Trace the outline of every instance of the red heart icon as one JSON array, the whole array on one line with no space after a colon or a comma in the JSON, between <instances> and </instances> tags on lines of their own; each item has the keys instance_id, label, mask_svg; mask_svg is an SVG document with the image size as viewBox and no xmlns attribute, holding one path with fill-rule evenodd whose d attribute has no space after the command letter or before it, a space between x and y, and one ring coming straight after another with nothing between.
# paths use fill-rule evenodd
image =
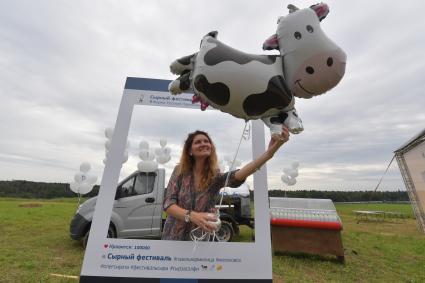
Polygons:
<instances>
[{"instance_id":1,"label":"red heart icon","mask_svg":"<svg viewBox=\"0 0 425 283\"><path fill-rule=\"evenodd\" d=\"M104 248L107 248L108 246L108 244L104 244Z\"/></svg>"}]
</instances>

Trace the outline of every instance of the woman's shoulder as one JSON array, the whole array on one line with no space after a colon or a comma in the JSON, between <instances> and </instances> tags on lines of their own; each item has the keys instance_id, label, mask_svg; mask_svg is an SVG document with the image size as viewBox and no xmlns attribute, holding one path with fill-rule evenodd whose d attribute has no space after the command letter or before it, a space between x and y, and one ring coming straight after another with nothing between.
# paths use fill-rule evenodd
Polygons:
<instances>
[{"instance_id":1,"label":"woman's shoulder","mask_svg":"<svg viewBox=\"0 0 425 283\"><path fill-rule=\"evenodd\" d=\"M173 170L172 175L178 176L181 175L181 168L180 164L179 164L175 165L175 166Z\"/></svg>"}]
</instances>

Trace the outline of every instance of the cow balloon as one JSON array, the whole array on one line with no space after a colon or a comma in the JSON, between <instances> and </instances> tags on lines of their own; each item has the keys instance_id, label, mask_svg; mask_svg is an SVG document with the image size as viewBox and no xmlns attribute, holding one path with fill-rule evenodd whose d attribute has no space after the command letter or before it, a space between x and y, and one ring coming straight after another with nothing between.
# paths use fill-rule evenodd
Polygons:
<instances>
[{"instance_id":1,"label":"cow balloon","mask_svg":"<svg viewBox=\"0 0 425 283\"><path fill-rule=\"evenodd\" d=\"M292 133L298 134L303 130L303 126L295 108L295 97L304 98L310 98L324 93L337 85L345 73L346 56L342 49L335 44L325 35L320 26L320 21L325 18L329 11L328 5L322 3L303 9L299 9L293 5L288 5L289 14L278 19L277 32L266 40L263 45L264 50L278 49L281 55L258 55L248 54L227 46L217 39L217 32L211 32L202 38L199 52L176 60L170 66L171 72L180 76L169 84L169 92L174 95L184 92L194 91L193 102L200 102L202 111L210 105L236 117L248 120L261 118L271 130L272 134L280 132L282 123L286 125Z\"/></svg>"}]
</instances>

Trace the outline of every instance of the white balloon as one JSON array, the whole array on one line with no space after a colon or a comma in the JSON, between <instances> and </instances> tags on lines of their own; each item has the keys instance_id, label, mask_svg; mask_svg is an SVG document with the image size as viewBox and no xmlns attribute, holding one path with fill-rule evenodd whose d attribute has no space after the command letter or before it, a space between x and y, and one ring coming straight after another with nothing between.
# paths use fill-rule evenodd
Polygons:
<instances>
[{"instance_id":1,"label":"white balloon","mask_svg":"<svg viewBox=\"0 0 425 283\"><path fill-rule=\"evenodd\" d=\"M105 137L109 139L113 139L112 138L114 132L114 129L112 128L106 128L105 131Z\"/></svg>"},{"instance_id":2,"label":"white balloon","mask_svg":"<svg viewBox=\"0 0 425 283\"><path fill-rule=\"evenodd\" d=\"M171 160L171 156L169 155L168 155L165 163L170 161Z\"/></svg>"},{"instance_id":3,"label":"white balloon","mask_svg":"<svg viewBox=\"0 0 425 283\"><path fill-rule=\"evenodd\" d=\"M82 182L84 183L80 184L78 192L83 195L83 194L87 194L88 193L93 189L93 185L90 184L86 182Z\"/></svg>"},{"instance_id":4,"label":"white balloon","mask_svg":"<svg viewBox=\"0 0 425 283\"><path fill-rule=\"evenodd\" d=\"M82 163L81 163L80 167L80 171L84 173L87 173L89 170L90 172L91 166L89 162L84 162Z\"/></svg>"},{"instance_id":5,"label":"white balloon","mask_svg":"<svg viewBox=\"0 0 425 283\"><path fill-rule=\"evenodd\" d=\"M78 193L79 184L75 183L77 182L72 182L71 184L70 182L70 187L71 191L76 192L74 193Z\"/></svg>"},{"instance_id":6,"label":"white balloon","mask_svg":"<svg viewBox=\"0 0 425 283\"><path fill-rule=\"evenodd\" d=\"M163 151L164 155L170 155L171 153L171 148L170 147L167 147L163 148Z\"/></svg>"},{"instance_id":7,"label":"white balloon","mask_svg":"<svg viewBox=\"0 0 425 283\"><path fill-rule=\"evenodd\" d=\"M155 152L152 150L141 150L139 153L139 157L144 161L151 161L155 159Z\"/></svg>"},{"instance_id":8,"label":"white balloon","mask_svg":"<svg viewBox=\"0 0 425 283\"><path fill-rule=\"evenodd\" d=\"M292 178L294 178L298 177L299 173L298 175L298 170L294 170L291 172L292 173L288 175Z\"/></svg>"},{"instance_id":9,"label":"white balloon","mask_svg":"<svg viewBox=\"0 0 425 283\"><path fill-rule=\"evenodd\" d=\"M158 155L160 156L156 156L156 161L160 164L165 164L166 162L166 158L168 158L164 155Z\"/></svg>"},{"instance_id":10,"label":"white balloon","mask_svg":"<svg viewBox=\"0 0 425 283\"><path fill-rule=\"evenodd\" d=\"M83 172L79 172L74 175L74 179L77 184L80 184L86 180L87 178L86 174L82 173Z\"/></svg>"},{"instance_id":11,"label":"white balloon","mask_svg":"<svg viewBox=\"0 0 425 283\"><path fill-rule=\"evenodd\" d=\"M139 149L144 150L148 150L149 148L149 143L146 141L141 141L139 144Z\"/></svg>"},{"instance_id":12,"label":"white balloon","mask_svg":"<svg viewBox=\"0 0 425 283\"><path fill-rule=\"evenodd\" d=\"M111 147L111 140L107 140L106 142L105 140L105 150L109 151Z\"/></svg>"},{"instance_id":13,"label":"white balloon","mask_svg":"<svg viewBox=\"0 0 425 283\"><path fill-rule=\"evenodd\" d=\"M294 169L299 167L299 162L298 161L294 161L292 164L292 168L294 168Z\"/></svg>"},{"instance_id":14,"label":"white balloon","mask_svg":"<svg viewBox=\"0 0 425 283\"><path fill-rule=\"evenodd\" d=\"M144 149L139 152L139 156L141 160L146 161L148 160L149 151L146 149Z\"/></svg>"},{"instance_id":15,"label":"white balloon","mask_svg":"<svg viewBox=\"0 0 425 283\"><path fill-rule=\"evenodd\" d=\"M158 164L154 161L143 161L139 162L137 166L138 166L138 170L141 172L153 172L158 168Z\"/></svg>"},{"instance_id":16,"label":"white balloon","mask_svg":"<svg viewBox=\"0 0 425 283\"><path fill-rule=\"evenodd\" d=\"M281 176L281 179L283 183L287 184L289 181L289 176L288 176L284 174L284 175Z\"/></svg>"},{"instance_id":17,"label":"white balloon","mask_svg":"<svg viewBox=\"0 0 425 283\"><path fill-rule=\"evenodd\" d=\"M165 147L167 144L167 140L165 138L161 138L159 142L161 146L161 147Z\"/></svg>"},{"instance_id":18,"label":"white balloon","mask_svg":"<svg viewBox=\"0 0 425 283\"><path fill-rule=\"evenodd\" d=\"M295 178L291 178L288 182L287 184L288 186L292 186L296 184L296 179Z\"/></svg>"},{"instance_id":19,"label":"white balloon","mask_svg":"<svg viewBox=\"0 0 425 283\"><path fill-rule=\"evenodd\" d=\"M171 160L171 156L167 155L169 156L165 155L160 155L162 156L157 156L156 159L159 164L164 164Z\"/></svg>"},{"instance_id":20,"label":"white balloon","mask_svg":"<svg viewBox=\"0 0 425 283\"><path fill-rule=\"evenodd\" d=\"M89 175L87 179L87 183L91 184L95 184L97 180L97 176L91 175Z\"/></svg>"},{"instance_id":21,"label":"white balloon","mask_svg":"<svg viewBox=\"0 0 425 283\"><path fill-rule=\"evenodd\" d=\"M285 173L291 177L292 178L294 178L298 176L298 169L286 168L284 168L283 171Z\"/></svg>"},{"instance_id":22,"label":"white balloon","mask_svg":"<svg viewBox=\"0 0 425 283\"><path fill-rule=\"evenodd\" d=\"M160 156L164 155L163 150L162 148L156 148L155 150L155 154L156 156Z\"/></svg>"},{"instance_id":23,"label":"white balloon","mask_svg":"<svg viewBox=\"0 0 425 283\"><path fill-rule=\"evenodd\" d=\"M154 150L151 149L147 152L149 152L148 159L149 161L153 161L155 158L155 154Z\"/></svg>"}]
</instances>

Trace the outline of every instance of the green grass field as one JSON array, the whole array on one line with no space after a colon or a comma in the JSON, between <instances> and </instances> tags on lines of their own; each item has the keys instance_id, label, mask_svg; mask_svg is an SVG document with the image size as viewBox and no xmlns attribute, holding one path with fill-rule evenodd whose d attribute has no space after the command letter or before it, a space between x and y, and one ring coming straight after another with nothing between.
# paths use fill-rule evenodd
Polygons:
<instances>
[{"instance_id":1,"label":"green grass field","mask_svg":"<svg viewBox=\"0 0 425 283\"><path fill-rule=\"evenodd\" d=\"M418 231L410 206L405 204L338 204L337 209L344 225L343 236L346 264L341 264L331 257L277 254L273 256L273 269L275 282L425 282L425 235ZM0 262L0 282L78 282L77 279L57 277L51 274L78 276L80 272L84 251L79 243L69 238L69 223L76 209L77 199L40 200L12 199L2 198L0 202L0 241L1 245ZM404 222L399 223L385 222L381 223L367 222L357 224L353 210L375 210L396 211L405 213L410 217ZM242 229L242 238L251 239L250 229Z\"/></svg>"}]
</instances>

